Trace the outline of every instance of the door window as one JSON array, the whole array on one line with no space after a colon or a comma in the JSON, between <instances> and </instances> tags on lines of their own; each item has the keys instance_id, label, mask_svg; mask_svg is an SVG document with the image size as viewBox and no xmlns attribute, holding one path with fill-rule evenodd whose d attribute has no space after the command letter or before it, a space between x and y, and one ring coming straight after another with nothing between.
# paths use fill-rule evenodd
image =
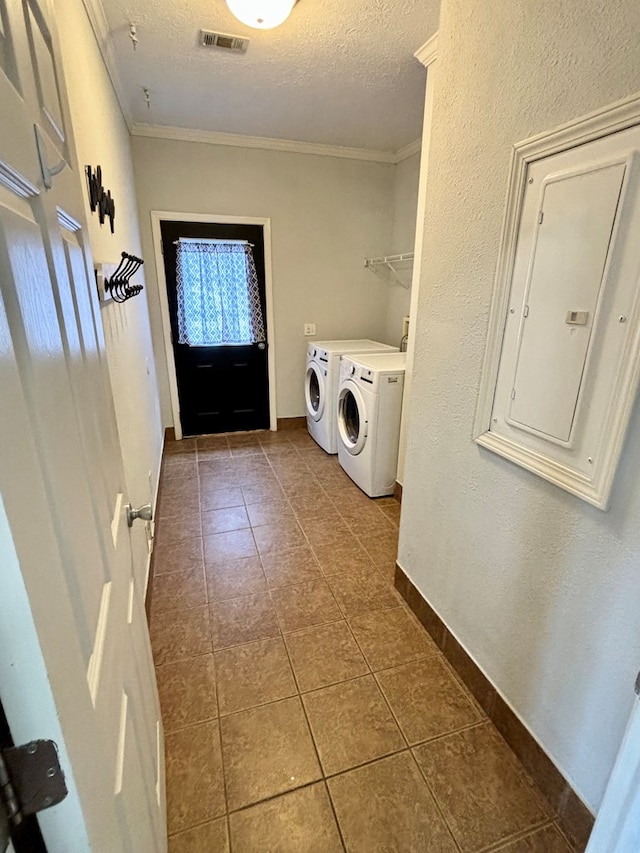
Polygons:
<instances>
[{"instance_id":1,"label":"door window","mask_svg":"<svg viewBox=\"0 0 640 853\"><path fill-rule=\"evenodd\" d=\"M342 415L345 432L350 442L355 444L359 438L360 428L360 418L357 403L353 394L351 391L347 391L342 401Z\"/></svg>"},{"instance_id":2,"label":"door window","mask_svg":"<svg viewBox=\"0 0 640 853\"><path fill-rule=\"evenodd\" d=\"M195 347L249 344L265 340L265 325L261 307L258 279L251 245L245 241L197 240L180 239L177 243L177 304L179 343Z\"/></svg>"}]
</instances>

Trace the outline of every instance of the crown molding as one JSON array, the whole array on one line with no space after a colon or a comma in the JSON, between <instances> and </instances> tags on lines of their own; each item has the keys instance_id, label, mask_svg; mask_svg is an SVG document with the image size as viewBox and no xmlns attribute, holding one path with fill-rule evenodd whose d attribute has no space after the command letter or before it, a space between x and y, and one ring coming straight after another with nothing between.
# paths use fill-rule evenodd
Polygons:
<instances>
[{"instance_id":1,"label":"crown molding","mask_svg":"<svg viewBox=\"0 0 640 853\"><path fill-rule=\"evenodd\" d=\"M414 55L417 60L427 68L436 61L437 57L438 33L437 31L429 40L416 51Z\"/></svg>"},{"instance_id":2,"label":"crown molding","mask_svg":"<svg viewBox=\"0 0 640 853\"><path fill-rule=\"evenodd\" d=\"M422 140L420 136L419 138L397 150L394 156L394 163L398 164L421 151Z\"/></svg>"},{"instance_id":3,"label":"crown molding","mask_svg":"<svg viewBox=\"0 0 640 853\"><path fill-rule=\"evenodd\" d=\"M128 102L119 72L117 59L107 18L103 7L102 0L82 0L105 66L110 79L125 123L130 132L133 125L133 120L128 106Z\"/></svg>"},{"instance_id":4,"label":"crown molding","mask_svg":"<svg viewBox=\"0 0 640 853\"><path fill-rule=\"evenodd\" d=\"M133 136L202 143L243 148L259 149L342 158L381 163L394 165L399 162L398 157L400 153L412 148L408 154L403 154L402 160L413 153L414 142L397 152L347 147L318 143L311 143L291 140L249 136L211 131L137 123L132 126L131 131ZM419 150L419 144L415 150Z\"/></svg>"}]
</instances>

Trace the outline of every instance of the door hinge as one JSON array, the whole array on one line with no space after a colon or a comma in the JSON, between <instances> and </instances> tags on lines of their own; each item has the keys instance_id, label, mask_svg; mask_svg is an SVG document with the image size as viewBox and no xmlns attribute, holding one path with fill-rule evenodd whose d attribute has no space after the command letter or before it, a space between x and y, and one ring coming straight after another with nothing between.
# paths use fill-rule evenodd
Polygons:
<instances>
[{"instance_id":1,"label":"door hinge","mask_svg":"<svg viewBox=\"0 0 640 853\"><path fill-rule=\"evenodd\" d=\"M525 305L523 311L523 317L526 318L528 317L529 313L529 306L527 305Z\"/></svg>"},{"instance_id":2,"label":"door hinge","mask_svg":"<svg viewBox=\"0 0 640 853\"><path fill-rule=\"evenodd\" d=\"M4 808L10 824L16 826L20 824L25 816L33 814L60 803L68 793L63 772L59 762L56 743L49 740L36 740L23 745L0 749L0 809Z\"/></svg>"},{"instance_id":3,"label":"door hinge","mask_svg":"<svg viewBox=\"0 0 640 853\"><path fill-rule=\"evenodd\" d=\"M543 222L544 216L544 212L540 210L538 219L538 223L540 226Z\"/></svg>"}]
</instances>

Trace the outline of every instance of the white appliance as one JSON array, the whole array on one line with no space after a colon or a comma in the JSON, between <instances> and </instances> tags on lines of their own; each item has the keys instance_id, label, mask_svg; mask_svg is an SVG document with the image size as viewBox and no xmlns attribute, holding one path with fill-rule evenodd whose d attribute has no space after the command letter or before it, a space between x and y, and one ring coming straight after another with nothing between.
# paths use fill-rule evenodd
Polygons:
<instances>
[{"instance_id":1,"label":"white appliance","mask_svg":"<svg viewBox=\"0 0 640 853\"><path fill-rule=\"evenodd\" d=\"M371 498L393 494L396 480L406 353L398 353L345 356L341 361L338 397L338 454L340 465L353 481Z\"/></svg>"},{"instance_id":2,"label":"white appliance","mask_svg":"<svg viewBox=\"0 0 640 853\"><path fill-rule=\"evenodd\" d=\"M339 379L340 359L344 354L384 352L397 352L398 348L367 339L336 341L315 341L308 344L305 380L305 395L308 431L311 436L327 453L334 454L338 453L337 436L337 412L336 405Z\"/></svg>"}]
</instances>

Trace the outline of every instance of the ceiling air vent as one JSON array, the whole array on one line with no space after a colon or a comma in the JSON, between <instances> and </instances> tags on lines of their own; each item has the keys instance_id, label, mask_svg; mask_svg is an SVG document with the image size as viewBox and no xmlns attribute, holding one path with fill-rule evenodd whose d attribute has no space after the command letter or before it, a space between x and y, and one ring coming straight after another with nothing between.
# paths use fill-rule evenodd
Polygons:
<instances>
[{"instance_id":1,"label":"ceiling air vent","mask_svg":"<svg viewBox=\"0 0 640 853\"><path fill-rule=\"evenodd\" d=\"M249 43L249 39L227 34L204 30L200 30L200 45L209 48L215 48L227 50L233 52L246 52Z\"/></svg>"}]
</instances>

